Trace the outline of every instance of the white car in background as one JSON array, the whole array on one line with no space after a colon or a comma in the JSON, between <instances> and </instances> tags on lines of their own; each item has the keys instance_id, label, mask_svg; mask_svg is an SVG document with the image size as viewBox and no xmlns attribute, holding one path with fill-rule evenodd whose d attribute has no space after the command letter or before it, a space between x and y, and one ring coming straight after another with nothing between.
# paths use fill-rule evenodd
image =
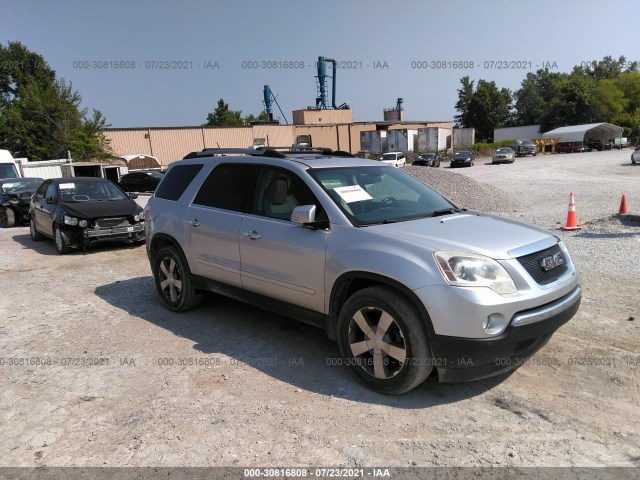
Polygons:
<instances>
[{"instance_id":1,"label":"white car in background","mask_svg":"<svg viewBox=\"0 0 640 480\"><path fill-rule=\"evenodd\" d=\"M406 158L404 152L388 152L381 155L379 160L383 162L387 163L397 168L404 166L406 163Z\"/></svg>"},{"instance_id":2,"label":"white car in background","mask_svg":"<svg viewBox=\"0 0 640 480\"><path fill-rule=\"evenodd\" d=\"M640 163L640 148L637 148L631 155L631 160L633 164Z\"/></svg>"}]
</instances>

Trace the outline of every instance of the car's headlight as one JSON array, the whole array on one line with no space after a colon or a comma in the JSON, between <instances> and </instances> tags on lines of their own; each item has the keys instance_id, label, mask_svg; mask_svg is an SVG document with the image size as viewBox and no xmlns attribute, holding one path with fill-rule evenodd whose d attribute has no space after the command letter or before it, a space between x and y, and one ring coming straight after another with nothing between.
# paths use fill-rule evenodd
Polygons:
<instances>
[{"instance_id":1,"label":"car's headlight","mask_svg":"<svg viewBox=\"0 0 640 480\"><path fill-rule=\"evenodd\" d=\"M142 213L134 215L134 217L133 217L136 222L140 221L143 217L143 214Z\"/></svg>"},{"instance_id":2,"label":"car's headlight","mask_svg":"<svg viewBox=\"0 0 640 480\"><path fill-rule=\"evenodd\" d=\"M77 226L78 224L78 220L77 218L65 215L64 216L64 222L66 225Z\"/></svg>"},{"instance_id":3,"label":"car's headlight","mask_svg":"<svg viewBox=\"0 0 640 480\"><path fill-rule=\"evenodd\" d=\"M517 289L512 279L505 269L495 260L489 257L472 253L451 251L435 251L434 256L438 265L446 280L453 286L476 287L488 287L500 294L508 294L515 293Z\"/></svg>"},{"instance_id":4,"label":"car's headlight","mask_svg":"<svg viewBox=\"0 0 640 480\"><path fill-rule=\"evenodd\" d=\"M18 198L10 198L8 202L9 203L13 205L18 205L20 203L20 199Z\"/></svg>"}]
</instances>

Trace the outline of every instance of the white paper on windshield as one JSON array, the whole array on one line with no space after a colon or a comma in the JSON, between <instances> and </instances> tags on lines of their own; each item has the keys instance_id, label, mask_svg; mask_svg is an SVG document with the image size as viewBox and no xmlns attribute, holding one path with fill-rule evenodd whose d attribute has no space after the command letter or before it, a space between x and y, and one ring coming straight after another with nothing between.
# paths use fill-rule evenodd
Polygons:
<instances>
[{"instance_id":1,"label":"white paper on windshield","mask_svg":"<svg viewBox=\"0 0 640 480\"><path fill-rule=\"evenodd\" d=\"M62 183L64 184L60 184L59 187L61 190L68 189L75 189L75 184L73 183Z\"/></svg>"},{"instance_id":2,"label":"white paper on windshield","mask_svg":"<svg viewBox=\"0 0 640 480\"><path fill-rule=\"evenodd\" d=\"M2 185L3 188L7 188L8 189L16 187L16 186L20 184L14 183L4 183L6 184Z\"/></svg>"},{"instance_id":3,"label":"white paper on windshield","mask_svg":"<svg viewBox=\"0 0 640 480\"><path fill-rule=\"evenodd\" d=\"M372 200L372 198L361 186L357 185L347 186L334 188L334 191L347 203L351 203L359 201Z\"/></svg>"}]
</instances>

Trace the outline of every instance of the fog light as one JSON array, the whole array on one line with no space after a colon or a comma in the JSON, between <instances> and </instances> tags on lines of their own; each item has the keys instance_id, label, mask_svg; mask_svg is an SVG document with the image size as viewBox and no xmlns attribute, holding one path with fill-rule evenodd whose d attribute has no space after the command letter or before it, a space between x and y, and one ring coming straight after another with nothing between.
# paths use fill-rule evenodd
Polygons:
<instances>
[{"instance_id":1,"label":"fog light","mask_svg":"<svg viewBox=\"0 0 640 480\"><path fill-rule=\"evenodd\" d=\"M506 325L506 320L503 314L497 313L493 313L488 316L484 321L482 326L485 331L490 334L496 334L501 333L504 329Z\"/></svg>"},{"instance_id":2,"label":"fog light","mask_svg":"<svg viewBox=\"0 0 640 480\"><path fill-rule=\"evenodd\" d=\"M79 226L83 228L87 227L88 224L86 220L80 220L79 222Z\"/></svg>"}]
</instances>

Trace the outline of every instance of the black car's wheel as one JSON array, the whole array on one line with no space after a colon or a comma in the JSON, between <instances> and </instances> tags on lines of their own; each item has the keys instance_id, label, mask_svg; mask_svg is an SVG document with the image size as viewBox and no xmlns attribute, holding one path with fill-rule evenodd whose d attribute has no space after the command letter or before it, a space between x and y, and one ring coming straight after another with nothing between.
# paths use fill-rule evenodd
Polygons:
<instances>
[{"instance_id":1,"label":"black car's wheel","mask_svg":"<svg viewBox=\"0 0 640 480\"><path fill-rule=\"evenodd\" d=\"M62 255L67 253L72 249L66 245L64 235L60 227L54 226L53 231L54 229L54 239L57 252Z\"/></svg>"},{"instance_id":2,"label":"black car's wheel","mask_svg":"<svg viewBox=\"0 0 640 480\"><path fill-rule=\"evenodd\" d=\"M30 217L29 223L30 231L30 235L33 241L42 241L45 237L37 230L33 217Z\"/></svg>"},{"instance_id":3,"label":"black car's wheel","mask_svg":"<svg viewBox=\"0 0 640 480\"><path fill-rule=\"evenodd\" d=\"M16 220L15 216L15 212L11 208L5 207L0 207L0 228L10 228L14 226Z\"/></svg>"},{"instance_id":4,"label":"black car's wheel","mask_svg":"<svg viewBox=\"0 0 640 480\"><path fill-rule=\"evenodd\" d=\"M194 308L199 305L202 299L202 295L196 292L187 263L175 247L163 247L156 255L154 261L154 274L156 287L166 307L173 311L185 311Z\"/></svg>"},{"instance_id":5,"label":"black car's wheel","mask_svg":"<svg viewBox=\"0 0 640 480\"><path fill-rule=\"evenodd\" d=\"M402 296L390 288L375 286L358 291L347 300L340 313L338 321L338 338L340 350L344 360L353 374L371 388L381 393L395 395L405 393L422 383L429 375L433 369L425 326L415 308Z\"/></svg>"}]
</instances>

